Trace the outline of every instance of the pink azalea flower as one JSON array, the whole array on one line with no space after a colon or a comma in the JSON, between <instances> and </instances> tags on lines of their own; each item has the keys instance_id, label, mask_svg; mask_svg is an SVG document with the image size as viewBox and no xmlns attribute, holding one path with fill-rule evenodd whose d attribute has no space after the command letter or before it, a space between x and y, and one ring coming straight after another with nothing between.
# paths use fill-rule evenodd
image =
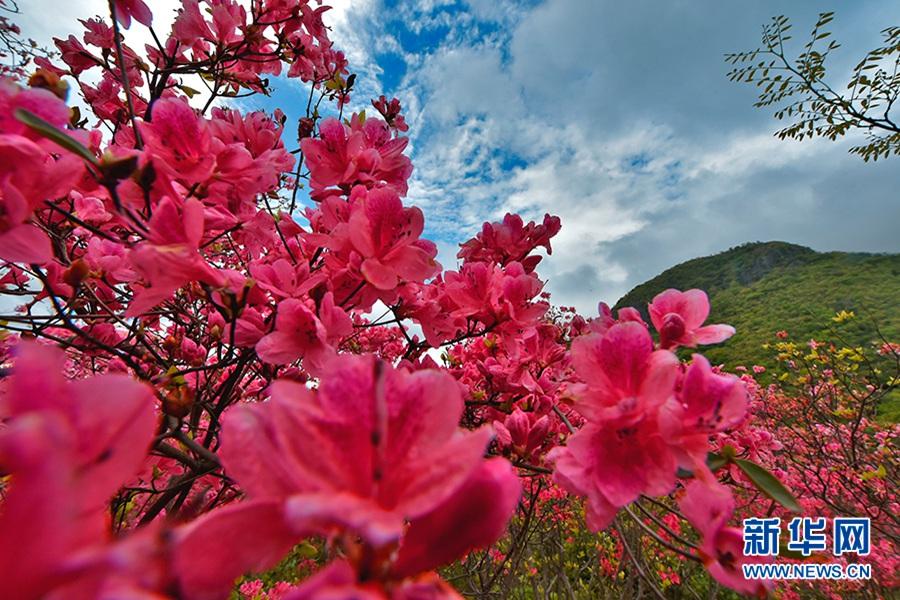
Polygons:
<instances>
[{"instance_id":1,"label":"pink azalea flower","mask_svg":"<svg viewBox=\"0 0 900 600\"><path fill-rule=\"evenodd\" d=\"M130 27L132 17L139 22L149 27L152 22L152 14L148 6L141 0L114 0L116 11L116 18L122 25L126 29Z\"/></svg>"},{"instance_id":2,"label":"pink azalea flower","mask_svg":"<svg viewBox=\"0 0 900 600\"><path fill-rule=\"evenodd\" d=\"M99 598L147 598L160 599L169 597L162 594L172 586L167 559L168 532L156 522L115 540L110 540L104 544L85 548L61 567L69 575L46 596L46 600L93 600Z\"/></svg>"},{"instance_id":3,"label":"pink azalea flower","mask_svg":"<svg viewBox=\"0 0 900 600\"><path fill-rule=\"evenodd\" d=\"M499 313L507 315L512 323L520 325L532 325L543 316L548 307L548 303L534 300L541 292L545 284L532 273L528 273L522 264L517 262L512 262L503 267L502 294L499 300Z\"/></svg>"},{"instance_id":4,"label":"pink azalea flower","mask_svg":"<svg viewBox=\"0 0 900 600\"><path fill-rule=\"evenodd\" d=\"M652 339L646 327L640 323L630 321L613 325L604 335L593 334L576 339L572 347L572 358L576 371L586 384L580 390L576 387L577 397L575 408L589 420L599 420L624 418L639 419L648 414L652 414L673 395L679 364L675 355L665 350L654 350Z\"/></svg>"},{"instance_id":5,"label":"pink azalea flower","mask_svg":"<svg viewBox=\"0 0 900 600\"><path fill-rule=\"evenodd\" d=\"M585 498L585 518L586 524L591 531L601 531L610 526L620 507L613 505L596 485L597 477L593 469L594 463L586 464L577 459L568 447L560 446L551 450L546 458L554 464L553 480L569 493L578 496Z\"/></svg>"},{"instance_id":6,"label":"pink azalea flower","mask_svg":"<svg viewBox=\"0 0 900 600\"><path fill-rule=\"evenodd\" d=\"M286 364L301 358L306 358L314 363L330 353L326 340L326 331L314 312L301 300L288 299L279 303L275 324L275 330L264 337L256 344L257 353L263 361L275 364Z\"/></svg>"},{"instance_id":7,"label":"pink azalea flower","mask_svg":"<svg viewBox=\"0 0 900 600\"><path fill-rule=\"evenodd\" d=\"M277 189L280 175L292 169L295 161L293 157L284 147L281 137L283 127L263 112L252 112L242 115L238 110L214 108L207 123L213 137L213 147L216 153L216 176L208 185L209 196L227 201L233 213L236 205L244 204L248 198Z\"/></svg>"},{"instance_id":8,"label":"pink azalea flower","mask_svg":"<svg viewBox=\"0 0 900 600\"><path fill-rule=\"evenodd\" d=\"M125 104L119 95L123 86L112 76L105 72L97 86L91 86L81 82L80 87L85 101L91 105L95 114L100 118L113 120L125 110Z\"/></svg>"},{"instance_id":9,"label":"pink azalea flower","mask_svg":"<svg viewBox=\"0 0 900 600\"><path fill-rule=\"evenodd\" d=\"M246 307L242 312L235 325L235 344L241 347L251 347L256 345L267 333L267 326L264 319L257 309L250 307Z\"/></svg>"},{"instance_id":10,"label":"pink azalea flower","mask_svg":"<svg viewBox=\"0 0 900 600\"><path fill-rule=\"evenodd\" d=\"M535 417L533 423L528 414L517 408L502 421L494 421L493 425L497 435L498 444L503 448L509 448L515 453L527 459L545 442L550 429L550 418L545 415L539 418L533 413L529 413Z\"/></svg>"},{"instance_id":11,"label":"pink azalea flower","mask_svg":"<svg viewBox=\"0 0 900 600\"><path fill-rule=\"evenodd\" d=\"M577 339L573 344L572 354L575 370L585 383L575 389L577 410L589 423L569 438L566 446L554 449L548 456L556 465L554 478L571 493L588 497L589 527L600 528L608 526L618 509L630 503L641 494L659 495L669 493L674 486L678 459L659 428L658 411L674 394L680 364L674 354L665 350L654 351L650 335L643 323L626 322L612 325L604 335L594 333Z\"/></svg>"},{"instance_id":12,"label":"pink azalea flower","mask_svg":"<svg viewBox=\"0 0 900 600\"><path fill-rule=\"evenodd\" d=\"M25 109L57 127L64 129L69 119L69 109L63 101L48 90L37 88L23 88L16 85L10 80L0 80L0 134L11 134L23 136L33 141L46 144L45 148L58 150L58 146L44 139L21 122L15 116L15 110L19 108Z\"/></svg>"},{"instance_id":13,"label":"pink azalea flower","mask_svg":"<svg viewBox=\"0 0 900 600\"><path fill-rule=\"evenodd\" d=\"M744 579L742 565L749 562L743 555L743 535L741 530L726 526L734 511L734 500L730 491L707 472L688 485L685 493L679 502L679 507L686 518L701 534L702 542L698 551L710 575L720 583L740 593L764 597L773 585L769 581ZM762 562L767 559L754 557L754 562Z\"/></svg>"},{"instance_id":14,"label":"pink azalea flower","mask_svg":"<svg viewBox=\"0 0 900 600\"><path fill-rule=\"evenodd\" d=\"M400 114L402 109L400 102L397 98L392 98L389 102L383 94L376 100L371 101L373 106L382 116L387 124L393 128L404 132L408 130L408 126L405 122L404 117Z\"/></svg>"},{"instance_id":15,"label":"pink azalea flower","mask_svg":"<svg viewBox=\"0 0 900 600\"><path fill-rule=\"evenodd\" d=\"M83 257L88 263L92 269L98 272L111 283L120 283L133 280L137 276L126 260L127 252L124 245L111 240L92 236L88 243L87 251Z\"/></svg>"},{"instance_id":16,"label":"pink azalea flower","mask_svg":"<svg viewBox=\"0 0 900 600\"><path fill-rule=\"evenodd\" d=\"M46 263L53 258L51 243L47 236L36 226L28 222L32 212L30 204L17 188L10 184L8 178L0 182L0 231L0 259L12 262L31 263Z\"/></svg>"},{"instance_id":17,"label":"pink azalea flower","mask_svg":"<svg viewBox=\"0 0 900 600\"><path fill-rule=\"evenodd\" d=\"M361 277L372 286L377 294L361 304L370 306L378 296L394 291L401 282L420 282L440 272L440 266L434 259L437 253L437 247L431 242L420 238L425 223L421 209L404 207L396 191L391 188L367 189L363 186L355 186L348 203L334 196L324 199L319 208L308 213L314 231L323 232L305 236L306 241L317 244L330 250L325 259L332 271L343 271L347 279L341 287L350 287L345 293L337 293L339 298L350 297Z\"/></svg>"},{"instance_id":18,"label":"pink azalea flower","mask_svg":"<svg viewBox=\"0 0 900 600\"><path fill-rule=\"evenodd\" d=\"M74 35L69 35L66 40L54 38L54 43L61 53L61 59L68 65L72 75L77 76L89 69L102 65L102 61L89 52Z\"/></svg>"},{"instance_id":19,"label":"pink azalea flower","mask_svg":"<svg viewBox=\"0 0 900 600\"><path fill-rule=\"evenodd\" d=\"M180 43L189 47L196 52L208 46L208 40L214 39L213 34L201 11L199 0L184 0L179 9L172 30L172 37Z\"/></svg>"},{"instance_id":20,"label":"pink azalea flower","mask_svg":"<svg viewBox=\"0 0 900 600\"><path fill-rule=\"evenodd\" d=\"M258 261L252 262L249 266L250 273L260 288L270 292L275 298L299 298L304 296L313 288L323 282L325 278L322 273L311 276L308 263L302 262L295 265L283 258L279 258L274 263L268 264Z\"/></svg>"},{"instance_id":21,"label":"pink azalea flower","mask_svg":"<svg viewBox=\"0 0 900 600\"><path fill-rule=\"evenodd\" d=\"M269 402L235 407L225 415L221 454L227 473L241 484L251 500L215 511L195 521L181 539L175 567L185 576L185 590L208 593L210 598L228 591L234 577L248 569L273 563L301 537L311 534L352 533L343 538L351 572L347 585L356 585L362 567L370 577L376 573L398 582L488 542L499 537L518 500L519 485L507 462L501 459L485 462L482 457L491 432L487 429L464 433L456 426L464 406L458 385L450 376L433 371L406 372L395 370L370 356L345 358L331 363L317 391L286 381L275 382ZM196 558L213 553L217 559L199 569ZM372 561L387 561L382 570L372 570ZM395 560L389 549L400 546ZM417 550L428 546L428 557Z\"/></svg>"},{"instance_id":22,"label":"pink azalea flower","mask_svg":"<svg viewBox=\"0 0 900 600\"><path fill-rule=\"evenodd\" d=\"M399 289L402 300L400 313L413 318L421 325L425 339L430 344L435 347L452 338L466 327L466 319L459 315L455 314L456 305L445 292L441 275L438 276L428 284L408 284Z\"/></svg>"},{"instance_id":23,"label":"pink azalea flower","mask_svg":"<svg viewBox=\"0 0 900 600\"><path fill-rule=\"evenodd\" d=\"M305 369L317 372L335 353L333 346L343 337L350 334L353 330L350 318L343 310L334 305L333 296L330 292L323 298L318 315L302 301L292 298L284 300L278 304L274 331L262 338L256 345L257 353L263 361L275 364L287 364L303 357Z\"/></svg>"},{"instance_id":24,"label":"pink azalea flower","mask_svg":"<svg viewBox=\"0 0 900 600\"><path fill-rule=\"evenodd\" d=\"M424 228L424 218L420 208L404 208L400 199L390 187L370 191L360 198L351 215L348 223L350 240L356 250L363 258L361 270L366 279L378 289L387 290L395 288L400 280L421 281L434 275L439 269L439 265L435 262L436 248L432 243L421 240L420 236ZM354 198L358 197L354 190Z\"/></svg>"},{"instance_id":25,"label":"pink azalea flower","mask_svg":"<svg viewBox=\"0 0 900 600\"><path fill-rule=\"evenodd\" d=\"M90 223L104 223L110 221L114 216L106 210L106 206L101 198L90 196L86 196L76 191L72 191L70 196L74 203L75 213L80 219Z\"/></svg>"},{"instance_id":26,"label":"pink azalea flower","mask_svg":"<svg viewBox=\"0 0 900 600\"><path fill-rule=\"evenodd\" d=\"M390 186L403 197L408 190L407 181L412 172L412 163L403 153L408 142L406 138L392 138L387 124L379 118L368 118L363 124L357 115L353 115L350 125L346 126L336 119L326 119L319 125L320 139L308 137L301 141L301 146L310 169L311 183L314 199L329 195L329 188L336 187L348 193L352 185L361 184L369 187Z\"/></svg>"},{"instance_id":27,"label":"pink azalea flower","mask_svg":"<svg viewBox=\"0 0 900 600\"><path fill-rule=\"evenodd\" d=\"M714 373L707 359L699 354L694 354L692 363L685 373L678 398L671 398L660 414L660 425L667 439L679 452L681 466L692 469L705 463L709 436L714 433L730 430L742 423L747 412L748 396L744 383L735 375Z\"/></svg>"},{"instance_id":28,"label":"pink azalea flower","mask_svg":"<svg viewBox=\"0 0 900 600\"><path fill-rule=\"evenodd\" d=\"M520 494L520 487L511 471L509 464L500 459L492 459L483 463L458 491L451 498L420 518L412 521L404 536L389 574L390 586L383 586L383 581L360 583L357 571L348 561L336 561L284 597L295 600L338 597L345 598L374 598L380 600L461 600L461 596L431 570L449 563L472 550L488 546L503 534L509 516L514 509Z\"/></svg>"},{"instance_id":29,"label":"pink azalea flower","mask_svg":"<svg viewBox=\"0 0 900 600\"><path fill-rule=\"evenodd\" d=\"M30 222L33 213L43 206L45 200L58 198L68 193L83 169L82 160L68 152L55 156L49 152L58 153L58 146L41 137L15 118L15 110L21 108L33 113L55 126L63 128L68 120L69 109L60 99L45 89L22 89L7 81L0 81L0 259L13 262L46 263L53 257L50 241L40 229Z\"/></svg>"},{"instance_id":30,"label":"pink azalea flower","mask_svg":"<svg viewBox=\"0 0 900 600\"><path fill-rule=\"evenodd\" d=\"M122 375L104 375L69 383L63 378L64 358L61 352L34 344L20 344L12 378L6 383L0 402L0 415L6 424L0 431L0 472L13 475L0 512L0 569L5 593L17 598L38 598L65 582L79 553L109 541L105 519L106 503L124 481L135 474L143 460L155 428L153 396L147 387Z\"/></svg>"},{"instance_id":31,"label":"pink azalea flower","mask_svg":"<svg viewBox=\"0 0 900 600\"><path fill-rule=\"evenodd\" d=\"M146 152L150 154L157 169L167 174L174 180L181 181L188 186L207 180L213 171L215 164L215 158L211 151L212 138L207 121L199 117L186 100L175 98L162 98L153 104L151 113L152 121L141 123L140 130L146 145Z\"/></svg>"},{"instance_id":32,"label":"pink azalea flower","mask_svg":"<svg viewBox=\"0 0 900 600\"><path fill-rule=\"evenodd\" d=\"M708 298L705 291L694 289L683 292L673 289L669 289L654 297L648 308L652 323L659 333L661 347L668 348L679 346L695 347L699 344L712 344L719 343L731 337L736 332L732 326L722 324L702 326L710 311Z\"/></svg>"},{"instance_id":33,"label":"pink azalea flower","mask_svg":"<svg viewBox=\"0 0 900 600\"><path fill-rule=\"evenodd\" d=\"M113 49L115 44L113 28L105 21L98 17L90 19L79 19L79 22L85 27L86 31L83 36L84 42L100 48Z\"/></svg>"},{"instance_id":34,"label":"pink azalea flower","mask_svg":"<svg viewBox=\"0 0 900 600\"><path fill-rule=\"evenodd\" d=\"M528 273L520 263L512 262L502 267L498 265L481 262L465 262L459 272L449 271L445 272L445 293L456 306L453 312L454 316L474 319L491 326L505 322L509 323L511 331L518 333L521 329L533 326L549 307L548 303L533 300L540 294L543 284L534 273Z\"/></svg>"},{"instance_id":35,"label":"pink azalea flower","mask_svg":"<svg viewBox=\"0 0 900 600\"><path fill-rule=\"evenodd\" d=\"M675 456L652 421L645 420L636 425L624 426L611 423L601 427L590 423L570 437L565 447L554 449L549 457L556 461L556 469L560 476L557 480L565 488L569 482L574 482L572 494L585 489L588 494L597 493L602 498L591 500L602 506L620 508L632 502L642 494L653 495L665 495L672 491L675 484L677 464ZM578 478L588 478L580 483Z\"/></svg>"},{"instance_id":36,"label":"pink azalea flower","mask_svg":"<svg viewBox=\"0 0 900 600\"><path fill-rule=\"evenodd\" d=\"M487 547L503 535L510 516L514 511L520 495L520 485L508 462L498 457L483 462L456 492L429 512L411 521L400 544L396 561L391 568L392 576L399 579L414 577L450 563L472 550Z\"/></svg>"},{"instance_id":37,"label":"pink azalea flower","mask_svg":"<svg viewBox=\"0 0 900 600\"><path fill-rule=\"evenodd\" d=\"M466 318L475 318L483 322L492 323L496 320L493 314L502 290L502 269L498 266L482 262L464 263L458 272L448 271L444 273L444 292L456 306L455 315Z\"/></svg>"},{"instance_id":38,"label":"pink azalea flower","mask_svg":"<svg viewBox=\"0 0 900 600\"><path fill-rule=\"evenodd\" d=\"M532 272L543 257L529 255L540 246L544 247L548 254L552 254L550 239L558 233L561 227L560 218L546 214L541 225L531 221L525 226L521 216L507 213L502 222L484 223L481 232L474 238L462 244L457 257L466 261L496 262L502 266L512 261L520 262L527 272Z\"/></svg>"},{"instance_id":39,"label":"pink azalea flower","mask_svg":"<svg viewBox=\"0 0 900 600\"><path fill-rule=\"evenodd\" d=\"M207 263L198 251L204 229L203 205L196 199L187 200L181 207L171 197L164 197L154 211L149 224L148 240L137 247L129 254L130 261L145 283L143 287L133 286L136 291L126 313L129 317L139 315L172 296L175 290L192 281L198 281L217 286L225 283L224 277Z\"/></svg>"},{"instance_id":40,"label":"pink azalea flower","mask_svg":"<svg viewBox=\"0 0 900 600\"><path fill-rule=\"evenodd\" d=\"M687 486L685 493L679 501L679 508L684 516L703 536L707 536L726 526L734 511L735 501L730 491L723 485L717 482L711 472L707 470L698 473L698 478Z\"/></svg>"}]
</instances>

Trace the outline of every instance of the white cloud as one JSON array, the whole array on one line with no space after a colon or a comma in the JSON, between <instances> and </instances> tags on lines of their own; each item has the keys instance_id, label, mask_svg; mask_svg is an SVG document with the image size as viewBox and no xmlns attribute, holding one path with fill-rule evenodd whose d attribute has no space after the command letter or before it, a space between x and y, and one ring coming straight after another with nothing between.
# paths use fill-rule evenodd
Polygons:
<instances>
[{"instance_id":1,"label":"white cloud","mask_svg":"<svg viewBox=\"0 0 900 600\"><path fill-rule=\"evenodd\" d=\"M855 238L864 250L899 250L898 241L879 226L869 241L849 229L867 217L832 219L824 208L842 202L824 183L835 170L858 165L839 147L822 141L791 143L774 139L771 117L750 107L752 95L726 80L722 53L758 42L758 28L778 6L773 3L727 8L711 2L691 7L668 5L654 9L627 3L548 0L534 7L520 7L498 35L460 35L451 31L437 49L416 59L417 69L400 92L412 122L414 174L409 198L424 206L429 227L443 238L460 240L475 233L481 220L497 220L508 210L539 219L545 211L562 217L563 228L540 269L557 301L592 313L598 299L613 303L632 286L677 262L748 241L782 238L822 248L845 247ZM470 13L480 20L501 19L496 8L506 3L469 0ZM851 16L851 30L858 35L863 25L885 18L868 3ZM887 188L886 170L879 169L870 183L873 190Z\"/></svg>"},{"instance_id":2,"label":"white cloud","mask_svg":"<svg viewBox=\"0 0 900 600\"><path fill-rule=\"evenodd\" d=\"M30 0L19 3L21 14L13 18L20 24L24 36L33 38L40 44L53 48L53 37L65 39L71 34L78 35L81 25L76 21L100 16L109 19L109 9L107 0L71 0L64 2L53 0ZM182 4L179 0L154 0L150 4L154 13L153 27L161 35L168 33L174 20L176 8ZM138 49L143 49L144 44L153 44L153 39L149 31L139 23L133 22L129 30L123 30L126 43Z\"/></svg>"},{"instance_id":3,"label":"white cloud","mask_svg":"<svg viewBox=\"0 0 900 600\"><path fill-rule=\"evenodd\" d=\"M751 108L753 92L726 81L722 54L758 44L759 26L783 8L775 0L731 6L716 2L657 4L546 0L538 4L511 0L433 0L385 5L384 0L325 0L335 7L325 17L337 46L345 51L359 77L351 109L366 108L369 99L383 92L384 73L377 57L386 53L402 56L409 70L398 91L411 127L411 152L415 166L408 199L424 208L429 233L437 237L442 261L452 268L457 243L476 233L481 221L500 219L507 210L538 219L546 212L562 217L563 228L540 269L557 301L592 313L598 299L612 303L633 285L680 261L748 241L780 238L825 249L900 250L888 216L897 215L891 166L862 165L841 146L823 142L783 143L770 135L777 126L766 113ZM76 18L103 9L105 0L78 0L60 5L50 0L34 0L26 8L25 32L40 38L67 33ZM844 50L850 54L878 39L879 23L888 23L882 4L863 0L845 9ZM801 24L813 18L817 9L811 0L790 6ZM177 2L166 0L164 12Z\"/></svg>"},{"instance_id":4,"label":"white cloud","mask_svg":"<svg viewBox=\"0 0 900 600\"><path fill-rule=\"evenodd\" d=\"M369 29L366 25L376 17L376 0L331 0L325 4L332 6L323 18L326 24L332 31L332 38L338 48L343 51L354 69L379 70L371 53L373 38Z\"/></svg>"}]
</instances>

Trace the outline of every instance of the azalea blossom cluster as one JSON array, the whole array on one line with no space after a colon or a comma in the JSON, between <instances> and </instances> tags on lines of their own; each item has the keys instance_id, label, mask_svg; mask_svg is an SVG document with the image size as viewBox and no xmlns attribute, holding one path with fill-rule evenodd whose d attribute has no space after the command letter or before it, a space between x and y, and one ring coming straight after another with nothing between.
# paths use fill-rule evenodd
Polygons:
<instances>
[{"instance_id":1,"label":"azalea blossom cluster","mask_svg":"<svg viewBox=\"0 0 900 600\"><path fill-rule=\"evenodd\" d=\"M55 42L60 56L36 58L32 77L0 81L0 287L19 307L3 315L0 427L0 558L4 586L17 598L227 597L237 576L269 568L306 538L325 539L326 564L317 574L285 591L285 598L458 598L434 570L500 539L521 501L521 477L546 473L587 503L588 527L600 530L639 496L684 494L684 512L703 536L700 555L719 582L749 592L736 573L728 490L706 464L711 438L740 424L746 412L747 390L738 378L718 372L699 354L683 365L674 349L724 341L734 329L704 324L710 308L704 292L668 290L648 308L658 340L635 308L588 318L552 308L536 268L562 225L551 214L534 223L509 214L461 245L455 270L441 267L421 209L405 202L412 170L399 100L374 99L375 116L343 114L355 81L322 20L328 8L300 0L183 0L167 37L158 35L153 14L142 0L113 0L110 15L81 21L83 32ZM294 138L288 138L284 113L240 112L227 99L268 90L267 77L293 77L308 86L308 101ZM125 43L122 28L146 26L155 41L140 54ZM79 90L89 115L66 104L70 81Z\"/></svg>"},{"instance_id":2,"label":"azalea blossom cluster","mask_svg":"<svg viewBox=\"0 0 900 600\"><path fill-rule=\"evenodd\" d=\"M896 345L888 340L866 347L844 347L833 341L792 342L789 332L779 332L771 348L783 366L736 367L749 394L748 417L739 426L713 434L715 451L706 458L707 465L727 487L722 486L701 469L695 477L685 480L686 469L680 469L676 491L667 498L641 497L621 509L605 532L596 537L579 530L579 505L559 495L560 490L539 473L530 478L530 488L540 487L535 509L526 506L503 547L502 564L528 565L503 575L514 591L533 590L543 595L575 590L576 596L614 594L637 584L656 586L662 593L705 592L704 584L697 577L697 564L706 566L723 584L749 594L761 593L770 586L743 581L739 575L743 551L739 522L746 518L779 517L785 525L798 514L826 517L863 516L871 518L872 550L867 556L845 555L836 558L823 551L806 558L788 551L774 559L780 562L826 560L845 564L861 562L872 566L872 580L780 581L778 597L795 598L821 595L843 597L865 594L888 598L897 587L897 539L897 426L877 415L891 404L882 402L896 387ZM534 414L528 404L536 399L522 390L501 394L486 368L469 368L466 377L473 381L484 371L481 383L493 407L478 409L494 413L498 449L525 469L524 454L531 464L539 464L547 449L534 445L540 428L550 423L552 445L565 438L565 426L557 427L552 414ZM798 507L789 510L767 495L741 466L746 460L765 467L796 494ZM502 343L494 341L482 346L473 343L453 353L460 365L482 362L490 355L489 364L503 357ZM477 557L452 567L453 577L477 580L494 575ZM564 311L553 316L564 339L583 329L583 320ZM546 378L555 378L553 364L536 361L525 368ZM650 576L649 583L630 568L632 562ZM580 415L566 412L570 422L581 426ZM595 551L601 568L597 572L591 558ZM504 416L504 403L511 402L512 412ZM474 586L471 592L477 596L484 589ZM721 369L713 367L713 374L722 375Z\"/></svg>"},{"instance_id":3,"label":"azalea blossom cluster","mask_svg":"<svg viewBox=\"0 0 900 600\"><path fill-rule=\"evenodd\" d=\"M720 342L734 333L733 328L723 325L703 326L710 307L705 295L696 289L685 293L669 290L655 297L648 310L659 333L660 347L655 349L652 337L637 311L624 309L615 321L607 309L590 324L592 332L574 340L572 350L573 367L584 383L573 387L574 409L585 418L585 425L568 439L566 446L553 449L550 457L556 466L555 477L569 492L587 497L587 525L596 531L609 527L618 510L644 495L661 497L674 491L679 468L691 472L697 480L689 485L681 507L690 522L703 534L702 556L712 575L722 583L740 591L755 592L761 582L745 582L740 566L743 561L740 530L725 527L734 508L730 492L716 480L706 463L710 436L733 429L743 422L747 408L747 391L738 376L715 373L703 355L694 354L690 366L684 367L669 347Z\"/></svg>"},{"instance_id":4,"label":"azalea blossom cluster","mask_svg":"<svg viewBox=\"0 0 900 600\"><path fill-rule=\"evenodd\" d=\"M873 568L873 579L879 587L875 593L886 594L900 584L897 577L900 533L896 516L900 505L897 498L898 464L897 442L900 437L900 425L877 419L879 404L895 388L900 354L895 343L882 341L870 348L845 346L838 343L840 332L831 340L814 339L799 343L790 340L790 332L782 331L770 348L779 362L771 371L758 366L742 376L750 393L751 418L730 432L719 435L716 446L766 465L795 492L804 514L820 515L830 519L852 514L870 518L872 530L872 551L865 559ZM763 512L758 491L737 468L729 467L729 475L737 484L734 489L739 515L754 516L769 512L788 522L793 515L770 501ZM817 582L817 589L837 596L858 592L864 582L854 581ZM853 562L858 558L837 557L836 561ZM767 374L778 375L769 382L761 382ZM807 582L794 585L800 590L811 585ZM797 597L797 588L787 597Z\"/></svg>"},{"instance_id":5,"label":"azalea blossom cluster","mask_svg":"<svg viewBox=\"0 0 900 600\"><path fill-rule=\"evenodd\" d=\"M748 407L747 387L739 377L714 370L702 355L694 354L689 365L683 364L673 350L678 347L723 341L735 332L729 325L704 325L710 307L705 294L697 290L684 292L669 290L657 296L647 309L660 340L657 344L638 310L622 308L615 319L607 305L600 305L600 315L587 321L576 315L565 320L563 327L546 325L519 340L508 354L495 350L502 342L488 340L459 349L454 358L467 384L487 406L476 410L494 417L498 449L518 462L552 464L554 480L571 494L585 498L586 524L594 531L609 529L620 510L644 496L667 496L675 492L683 473L693 478L680 502L683 516L701 533L702 543L694 554L720 583L747 593L763 593L767 585L742 578L741 531L728 525L735 507L730 490L719 482L707 463L710 441L743 425ZM566 340L571 340L571 350L566 352Z\"/></svg>"}]
</instances>

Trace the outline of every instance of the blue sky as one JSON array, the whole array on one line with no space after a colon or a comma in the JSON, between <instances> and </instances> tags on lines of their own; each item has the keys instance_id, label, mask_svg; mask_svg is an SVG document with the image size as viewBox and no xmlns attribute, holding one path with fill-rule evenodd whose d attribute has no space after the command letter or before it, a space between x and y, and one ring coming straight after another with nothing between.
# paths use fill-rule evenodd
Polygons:
<instances>
[{"instance_id":1,"label":"blue sky","mask_svg":"<svg viewBox=\"0 0 900 600\"><path fill-rule=\"evenodd\" d=\"M408 115L414 171L408 200L424 208L428 234L439 243L443 265L453 267L456 245L476 232L482 221L499 219L509 210L534 219L548 212L561 216L564 228L540 269L557 304L575 305L590 315L600 300L613 303L630 288L678 262L750 241L785 240L824 250L900 252L899 158L869 165L846 153L851 142L781 142L772 136L778 125L767 111L753 109L754 89L727 81L723 53L757 47L761 26L772 16L786 12L800 34L810 28L820 10L836 10L834 32L844 46L834 56L837 75L878 42L880 29L900 22L900 4L872 1L845 2L685 0L615 2L607 0L432 0L413 2L393 0L340 1L326 18L358 77L354 106L360 108L382 93L400 98ZM24 2L24 32L40 39L62 34L75 17L96 14L105 2L98 0ZM290 116L305 98L294 82L278 81L275 97L244 103L245 108L283 107ZM173 0L154 2L156 15L170 14Z\"/></svg>"}]
</instances>

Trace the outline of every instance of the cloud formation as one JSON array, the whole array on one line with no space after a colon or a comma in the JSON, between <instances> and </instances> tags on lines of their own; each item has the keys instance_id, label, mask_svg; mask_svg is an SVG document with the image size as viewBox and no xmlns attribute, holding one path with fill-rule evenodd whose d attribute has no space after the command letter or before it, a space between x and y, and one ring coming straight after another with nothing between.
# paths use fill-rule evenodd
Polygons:
<instances>
[{"instance_id":1,"label":"cloud formation","mask_svg":"<svg viewBox=\"0 0 900 600\"><path fill-rule=\"evenodd\" d=\"M900 202L896 202L897 174L895 163L865 164L846 153L848 143L782 142L771 136L777 125L768 112L753 109L754 89L727 81L723 53L757 47L762 23L787 9L774 0L749 3L549 0L402 0L337 0L329 17L336 43L346 52L359 77L352 108L365 108L369 98L383 93L399 97L408 113L414 173L408 199L426 209L428 233L438 241L444 266L453 266L455 244L472 235L483 221L500 219L509 210L537 219L547 212L561 216L564 227L541 269L556 302L591 313L600 299L613 303L631 287L679 262L751 241L780 240L804 244L820 250L900 251ZM878 41L881 28L900 22L900 7L865 0L838 6L834 35L844 44L833 66L843 71ZM60 7L50 0L36 0L27 5L24 32L42 39L69 31L75 18L101 12L104 0L77 0ZM800 39L816 18L818 2L805 0L791 3L788 11ZM281 83L275 97L254 108L296 104L302 92ZM169 12L175 0L166 0L160 4Z\"/></svg>"},{"instance_id":2,"label":"cloud formation","mask_svg":"<svg viewBox=\"0 0 900 600\"><path fill-rule=\"evenodd\" d=\"M753 90L727 81L723 53L756 47L762 23L785 8L772 1L740 5L713 2L671 3L628 3L549 0L507 11L502 26L490 29L489 3L451 4L434 10L451 14L457 10L489 24L472 34L450 31L398 88L398 97L415 99L414 159L417 165L412 197L428 204L433 225L441 235L460 237L459 229L513 210L534 218L547 211L561 216L564 224L553 255L541 267L556 301L591 312L599 299L612 303L636 284L681 261L751 241L778 239L805 244L821 250L900 251L900 239L892 232L900 214L890 190L897 181L891 164L866 165L846 154L846 145L817 141L801 143L782 142L771 136L777 125L767 113L752 108ZM845 45L834 67L845 70L892 20L882 4L860 2L839 11L835 34ZM813 2L793 3L791 16L801 31L814 21L818 9Z\"/></svg>"}]
</instances>

